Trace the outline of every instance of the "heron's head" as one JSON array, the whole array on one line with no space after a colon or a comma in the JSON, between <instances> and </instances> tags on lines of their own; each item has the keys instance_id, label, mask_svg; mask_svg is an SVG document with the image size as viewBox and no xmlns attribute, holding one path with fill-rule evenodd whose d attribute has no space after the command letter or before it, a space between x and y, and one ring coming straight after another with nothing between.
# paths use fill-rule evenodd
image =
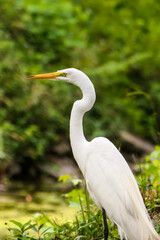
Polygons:
<instances>
[{"instance_id":1,"label":"heron's head","mask_svg":"<svg viewBox=\"0 0 160 240\"><path fill-rule=\"evenodd\" d=\"M87 79L88 77L81 71L74 68L67 68L69 69L64 69L56 72L41 74L33 75L26 77L29 79L47 79L61 81L70 82L76 85L81 86L83 79Z\"/></svg>"},{"instance_id":2,"label":"heron's head","mask_svg":"<svg viewBox=\"0 0 160 240\"><path fill-rule=\"evenodd\" d=\"M95 100L96 97L94 87L92 83L86 74L85 74L81 71L74 68L67 68L69 69L65 69L55 72L43 74L34 75L26 77L29 79L48 79L58 81L62 81L71 83L79 87L84 95L85 95L90 99L90 103L93 103L89 105L89 109L93 104Z\"/></svg>"}]
</instances>

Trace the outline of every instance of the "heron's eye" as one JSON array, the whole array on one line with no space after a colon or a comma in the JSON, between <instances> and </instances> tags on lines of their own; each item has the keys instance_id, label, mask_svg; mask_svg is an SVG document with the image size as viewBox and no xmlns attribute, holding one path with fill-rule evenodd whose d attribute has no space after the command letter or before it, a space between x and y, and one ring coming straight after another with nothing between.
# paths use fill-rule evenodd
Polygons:
<instances>
[{"instance_id":1,"label":"heron's eye","mask_svg":"<svg viewBox=\"0 0 160 240\"><path fill-rule=\"evenodd\" d=\"M62 74L61 72L59 76L66 77L67 75L67 73L63 72Z\"/></svg>"}]
</instances>

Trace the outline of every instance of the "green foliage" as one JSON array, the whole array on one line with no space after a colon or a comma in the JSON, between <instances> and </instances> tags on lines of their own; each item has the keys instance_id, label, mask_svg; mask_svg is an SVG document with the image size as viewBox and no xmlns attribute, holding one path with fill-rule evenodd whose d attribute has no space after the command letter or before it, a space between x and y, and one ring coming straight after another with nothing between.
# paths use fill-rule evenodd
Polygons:
<instances>
[{"instance_id":1,"label":"green foliage","mask_svg":"<svg viewBox=\"0 0 160 240\"><path fill-rule=\"evenodd\" d=\"M13 238L9 238L12 239L16 239L21 240L28 239L32 240L41 239L52 239L50 238L46 238L51 230L50 228L46 226L46 221L48 216L42 217L44 216L39 215L33 220L29 220L29 221L23 224L14 220L9 221L17 227L8 227L9 232L11 232ZM32 237L30 234L31 229L35 234L36 235L36 239L34 235ZM6 224L7 226L7 223Z\"/></svg>"},{"instance_id":2,"label":"green foliage","mask_svg":"<svg viewBox=\"0 0 160 240\"><path fill-rule=\"evenodd\" d=\"M52 151L52 146L64 132L68 123L68 117L63 116L71 100L64 102L64 95L70 95L70 88L53 85L49 82L45 83L25 80L24 76L33 73L57 70L58 68L62 68L67 64L72 65L72 58L76 57L76 53L74 53L74 49L83 48L84 44L82 38L83 32L78 29L79 22L83 23L87 15L82 12L80 7L74 7L71 2L65 0L61 1L61 6L58 1L54 1L54 5L50 0L33 3L33 1L21 2L17 1L1 1L0 9L3 13L0 18L0 61L1 59L0 73L1 77L0 82L1 86L0 95L1 149L1 153L0 158L11 167L14 164L19 164L22 171L28 168L28 177L33 172L36 166L36 160L42 160L46 154ZM32 163L32 170L29 163ZM76 31L76 35L72 33ZM57 104L58 108L54 108Z\"/></svg>"},{"instance_id":3,"label":"green foliage","mask_svg":"<svg viewBox=\"0 0 160 240\"><path fill-rule=\"evenodd\" d=\"M88 195L85 186L83 189L79 188L79 184L83 184L81 179L74 179L69 175L64 175L59 178L59 181L63 181L63 183L69 181L73 183L74 189L68 193L63 196L68 200L70 206L77 206L79 210L75 218L72 222L60 222L60 220L53 220L50 216L42 214L37 214L35 218L23 224L14 220L11 220L8 227L10 234L8 239L13 240L25 239L32 240L49 240L53 239L58 240L80 240L103 239L103 228L102 211L97 209ZM144 186L144 182L139 180L140 187L143 195L146 206L154 222L157 232L160 232L160 220L159 211L160 199L159 195L160 191L159 185L155 186L150 180L150 184ZM109 228L109 240L114 239L119 239L117 227L107 220ZM155 151L149 156L153 155L157 157L157 151L160 151L158 146ZM146 176L148 179L151 173L147 172L145 172ZM141 180L144 174L142 170L141 175ZM12 223L13 227L9 226Z\"/></svg>"},{"instance_id":4,"label":"green foliage","mask_svg":"<svg viewBox=\"0 0 160 240\"><path fill-rule=\"evenodd\" d=\"M155 114L159 112L159 95L157 91L159 88L158 78L159 68L159 55L155 54L158 50L159 32L160 28L156 27L157 21L156 7L160 8L157 0L130 2L116 0L114 1L103 1L95 3L91 1L80 1L85 7L90 9L89 37L96 56L98 52L98 58L93 57L97 67L89 72L95 82L97 93L97 99L98 103L95 107L95 118L90 120L95 123L94 128L97 136L100 133L112 137L117 135L117 130L127 129L144 137L152 140L157 141L157 134L159 130L156 125ZM150 95L154 105L154 112L150 102L144 96L138 95L127 98L129 92L142 91ZM93 130L93 123L90 122L91 127Z\"/></svg>"},{"instance_id":5,"label":"green foliage","mask_svg":"<svg viewBox=\"0 0 160 240\"><path fill-rule=\"evenodd\" d=\"M160 173L160 146L156 146L153 152L147 156L145 158L144 162L137 164L137 167L141 172L140 176L138 177L138 181L140 181L140 185L144 187L144 190L146 190L148 186L148 185L145 186L144 182L150 182L150 183L153 187L157 187L160 186L160 177L159 179Z\"/></svg>"},{"instance_id":6,"label":"green foliage","mask_svg":"<svg viewBox=\"0 0 160 240\"><path fill-rule=\"evenodd\" d=\"M154 221L154 222L157 232L160 232L160 177L159 179L160 173L160 146L156 146L153 152L147 156L145 158L144 162L137 164L137 168L139 171L137 178L145 204L148 210L150 215Z\"/></svg>"},{"instance_id":7,"label":"green foliage","mask_svg":"<svg viewBox=\"0 0 160 240\"><path fill-rule=\"evenodd\" d=\"M21 173L28 171L27 176L36 175L38 161L44 161L47 155L53 152L53 146L62 136L67 142L69 117L69 110L74 100L78 98L80 94L75 88L64 84L42 81L24 80L26 75L53 71L70 67L75 67L83 70L92 78L97 92L97 101L94 108L85 119L85 132L89 139L100 135L107 136L119 146L120 144L117 139L120 130L127 130L136 134L157 144L159 140L160 124L159 118L160 100L159 67L160 57L159 53L160 27L157 23L160 21L160 17L157 13L160 9L159 0L137 0L133 2L120 0L95 2L90 0L85 1L79 0L55 0L37 1L1 0L0 9L1 14L0 19L0 83L1 87L0 92L0 169L8 170L13 169L13 165L19 165Z\"/></svg>"},{"instance_id":8,"label":"green foliage","mask_svg":"<svg viewBox=\"0 0 160 240\"><path fill-rule=\"evenodd\" d=\"M160 176L159 178L160 174L160 146L156 146L154 151L148 156L146 158L146 162L147 163L143 164L143 174L144 174L150 177L151 182L156 186L160 185Z\"/></svg>"},{"instance_id":9,"label":"green foliage","mask_svg":"<svg viewBox=\"0 0 160 240\"><path fill-rule=\"evenodd\" d=\"M15 225L17 226L15 227L9 227L8 230L13 232L13 237L17 238L18 239L30 239L27 237L28 233L27 231L30 229L34 229L38 230L35 227L36 224L31 224L31 220L30 220L24 224L21 223L17 221L13 220L9 221ZM30 238L33 239L35 238Z\"/></svg>"},{"instance_id":10,"label":"green foliage","mask_svg":"<svg viewBox=\"0 0 160 240\"><path fill-rule=\"evenodd\" d=\"M39 214L33 219L23 224L12 219L9 224L7 222L9 233L10 231L9 239L14 240L24 239L35 240L52 240L50 239L68 240L83 239L81 240L90 239L103 239L103 228L102 211L97 209L89 197L87 192L82 190L77 186L83 181L80 179L74 179L69 175L64 175L66 176L61 176L59 180L65 182L70 180L75 188L63 196L68 200L70 206L74 207L76 206L79 210L73 222L60 223L60 221L51 219L51 217L43 214ZM117 228L110 223L112 222L108 222L109 224L110 235L109 240L115 238L113 239L118 239L118 235ZM11 224L16 227L8 226Z\"/></svg>"}]
</instances>

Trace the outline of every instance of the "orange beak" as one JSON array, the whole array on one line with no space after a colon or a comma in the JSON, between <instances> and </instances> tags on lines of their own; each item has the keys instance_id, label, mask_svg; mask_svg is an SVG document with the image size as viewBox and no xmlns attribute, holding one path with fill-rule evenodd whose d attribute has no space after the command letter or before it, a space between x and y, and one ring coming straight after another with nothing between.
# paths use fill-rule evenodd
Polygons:
<instances>
[{"instance_id":1,"label":"orange beak","mask_svg":"<svg viewBox=\"0 0 160 240\"><path fill-rule=\"evenodd\" d=\"M60 76L64 77L67 75L65 73L59 72L51 72L53 73L40 74L28 76L25 78L32 79L55 79Z\"/></svg>"}]
</instances>

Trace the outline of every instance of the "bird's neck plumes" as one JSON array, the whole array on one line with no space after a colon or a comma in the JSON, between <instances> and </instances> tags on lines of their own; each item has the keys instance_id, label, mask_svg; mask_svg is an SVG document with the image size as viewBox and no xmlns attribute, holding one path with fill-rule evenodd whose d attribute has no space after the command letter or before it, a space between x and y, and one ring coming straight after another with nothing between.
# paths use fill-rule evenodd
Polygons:
<instances>
[{"instance_id":1,"label":"bird's neck plumes","mask_svg":"<svg viewBox=\"0 0 160 240\"><path fill-rule=\"evenodd\" d=\"M83 98L82 99L75 102L72 109L70 123L70 137L71 145L74 156L78 163L82 171L83 165L83 159L84 159L83 155L85 151L84 150L88 143L84 135L83 128L83 117L85 112L89 111L92 107L95 101L96 96L95 93L94 87L90 80L88 78L87 80L87 84L85 81L85 85L79 86L83 94Z\"/></svg>"}]
</instances>

